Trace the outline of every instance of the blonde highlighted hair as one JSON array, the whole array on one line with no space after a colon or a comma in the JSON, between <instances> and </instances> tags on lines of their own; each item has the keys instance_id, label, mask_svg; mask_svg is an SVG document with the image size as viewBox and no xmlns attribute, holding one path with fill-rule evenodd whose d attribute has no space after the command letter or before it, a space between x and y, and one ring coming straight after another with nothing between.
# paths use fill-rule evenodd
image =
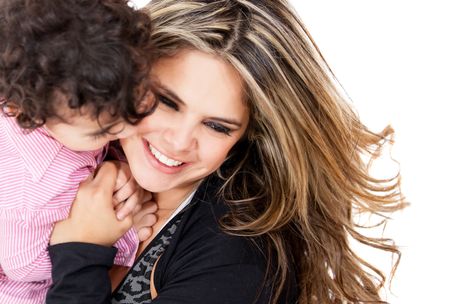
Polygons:
<instances>
[{"instance_id":1,"label":"blonde highlighted hair","mask_svg":"<svg viewBox=\"0 0 450 304\"><path fill-rule=\"evenodd\" d=\"M378 150L390 139L393 131L389 126L379 134L370 131L363 125L351 107L328 66L305 27L286 0L153 0L144 10L150 14L153 24L152 38L158 57L172 56L182 49L192 48L216 55L232 65L240 74L245 85L246 101L251 113L249 126L246 135L235 147L219 173L226 180L221 193L233 211L222 220L223 228L229 233L242 236L263 238L265 250L275 273L270 275L274 287L272 301L276 304L289 280L294 280L298 291L297 303L349 303L372 302L383 303L378 292L387 280L382 272L358 256L349 243L350 239L395 254L397 263L401 254L391 240L367 237L358 232L353 212L383 215L404 208L399 185L399 175L383 180L371 177L363 157L376 158Z\"/></svg>"}]
</instances>

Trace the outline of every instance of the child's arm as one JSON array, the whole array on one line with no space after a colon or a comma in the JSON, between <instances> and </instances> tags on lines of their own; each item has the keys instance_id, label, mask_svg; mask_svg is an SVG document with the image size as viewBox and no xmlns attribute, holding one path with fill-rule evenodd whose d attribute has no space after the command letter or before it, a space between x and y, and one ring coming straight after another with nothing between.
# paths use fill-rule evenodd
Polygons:
<instances>
[{"instance_id":1,"label":"child's arm","mask_svg":"<svg viewBox=\"0 0 450 304\"><path fill-rule=\"evenodd\" d=\"M44 180L37 182L32 182L25 178L22 189L17 189L17 191L23 190L22 199L22 205L18 204L12 208L1 209L0 230L0 264L3 271L10 280L26 282L48 280L50 276L51 265L47 250L49 239L55 223L67 217L73 200L77 192L79 184L90 174L89 168L85 167L65 176L61 176L60 179Z\"/></svg>"},{"instance_id":2,"label":"child's arm","mask_svg":"<svg viewBox=\"0 0 450 304\"><path fill-rule=\"evenodd\" d=\"M35 184L33 187L40 189L39 194L31 197L36 200L32 204L41 206L34 210L25 207L7 210L2 210L0 222L0 263L2 270L10 280L27 282L47 280L51 278L51 265L47 249L49 239L55 223L67 217L72 202L77 192L79 185L90 173L89 168L83 168L68 176L64 177L51 187L49 185ZM122 265L127 265L131 262L138 240L136 232L129 231L127 237L119 241L118 246L121 250L121 255L118 255L117 262ZM32 186L28 184L26 188L29 194L35 191L29 190ZM30 206L30 201L26 206Z\"/></svg>"},{"instance_id":3,"label":"child's arm","mask_svg":"<svg viewBox=\"0 0 450 304\"><path fill-rule=\"evenodd\" d=\"M28 221L26 220L9 218L0 221L0 244L2 244L0 251L0 261L1 267L6 276L11 280L28 282L35 281L47 280L51 278L51 265L47 250L48 242L53 227L53 223L41 223L35 220ZM29 212L22 212L25 217L29 216Z\"/></svg>"}]
</instances>

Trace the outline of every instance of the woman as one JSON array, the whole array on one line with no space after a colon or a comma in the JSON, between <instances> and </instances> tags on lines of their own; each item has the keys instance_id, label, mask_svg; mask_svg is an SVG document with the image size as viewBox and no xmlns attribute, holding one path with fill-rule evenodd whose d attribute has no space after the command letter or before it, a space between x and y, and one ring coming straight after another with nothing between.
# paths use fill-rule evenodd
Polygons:
<instances>
[{"instance_id":1,"label":"woman","mask_svg":"<svg viewBox=\"0 0 450 304\"><path fill-rule=\"evenodd\" d=\"M82 212L73 211L72 220L55 229L52 251L55 287L48 293L49 304L67 291L89 304L89 298L97 297L97 303L283 303L318 303L383 302L378 293L385 282L384 274L360 258L350 247L349 239L399 255L397 248L387 240L362 236L356 229L353 212L384 213L403 208L398 176L388 180L378 180L370 176L362 157L374 158L393 132L389 127L379 134L369 131L359 120L348 104L330 70L305 28L287 2L282 0L153 0L145 9L151 16L154 25L153 38L157 51L155 64L152 72L160 105L153 115L143 120L139 125L140 135L121 141L133 174L141 186L152 192L159 209L153 235L142 246L134 267L124 276L116 272L112 281L120 283L110 300L108 292L107 266L114 253L111 249L90 244L66 243L72 241L110 245L115 237L105 233L104 240L85 238L84 226L73 224ZM83 210L83 197L98 188L107 173L102 173L83 187L75 205ZM97 278L91 291L74 283L93 277ZM109 191L105 192L94 200L103 201L99 206L108 207ZM87 246L95 257L79 258L80 249ZM63 268L61 262L71 260L75 266ZM76 227L77 231L68 236L67 227ZM147 216L145 210L137 217L138 222Z\"/></svg>"}]
</instances>

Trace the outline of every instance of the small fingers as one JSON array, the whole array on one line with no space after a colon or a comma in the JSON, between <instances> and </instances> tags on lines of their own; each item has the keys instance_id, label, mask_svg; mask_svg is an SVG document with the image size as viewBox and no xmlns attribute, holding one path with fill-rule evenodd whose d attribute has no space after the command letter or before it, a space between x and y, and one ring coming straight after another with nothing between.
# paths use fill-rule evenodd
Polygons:
<instances>
[{"instance_id":1,"label":"small fingers","mask_svg":"<svg viewBox=\"0 0 450 304\"><path fill-rule=\"evenodd\" d=\"M142 207L142 204L137 204L133 211L132 210L132 215L134 216L141 211Z\"/></svg>"},{"instance_id":2,"label":"small fingers","mask_svg":"<svg viewBox=\"0 0 450 304\"><path fill-rule=\"evenodd\" d=\"M125 200L133 194L138 191L140 191L139 195L143 196L142 195L143 190L137 190L140 189L136 182L131 178L129 181L118 190L114 193L114 198L119 202L121 202Z\"/></svg>"},{"instance_id":3,"label":"small fingers","mask_svg":"<svg viewBox=\"0 0 450 304\"><path fill-rule=\"evenodd\" d=\"M139 226L140 227L150 227L156 224L157 220L157 216L155 214L151 213L152 214L147 214L141 218L141 220L137 223Z\"/></svg>"},{"instance_id":4,"label":"small fingers","mask_svg":"<svg viewBox=\"0 0 450 304\"><path fill-rule=\"evenodd\" d=\"M126 216L134 214L134 212L133 212L138 205L140 205L141 199L141 195L138 190L138 192L133 193L127 200L117 206L116 211L116 215L119 220L123 220Z\"/></svg>"},{"instance_id":5,"label":"small fingers","mask_svg":"<svg viewBox=\"0 0 450 304\"><path fill-rule=\"evenodd\" d=\"M150 227L146 227L139 229L137 233L139 241L141 242L145 241L152 235L153 231L154 230Z\"/></svg>"},{"instance_id":6,"label":"small fingers","mask_svg":"<svg viewBox=\"0 0 450 304\"><path fill-rule=\"evenodd\" d=\"M134 226L136 230L139 230L143 228L147 228L151 227L156 224L157 220L157 218L155 214L151 213L143 216L142 216L137 222L135 217L134 219Z\"/></svg>"},{"instance_id":7,"label":"small fingers","mask_svg":"<svg viewBox=\"0 0 450 304\"><path fill-rule=\"evenodd\" d=\"M151 201L149 202L147 202L141 205L141 209L136 213L135 212L134 221L135 223L141 221L141 219L145 216L149 214L154 214L157 210L157 205L155 202Z\"/></svg>"},{"instance_id":8,"label":"small fingers","mask_svg":"<svg viewBox=\"0 0 450 304\"><path fill-rule=\"evenodd\" d=\"M142 201L145 202L151 201L153 197L152 193L143 189L143 193L144 191Z\"/></svg>"},{"instance_id":9,"label":"small fingers","mask_svg":"<svg viewBox=\"0 0 450 304\"><path fill-rule=\"evenodd\" d=\"M136 222L136 218L135 216L134 227L138 232L138 236L140 241L143 241L149 238L153 232L153 230L152 226L154 226L157 221L157 216L153 213L148 213L150 214L146 214L139 219L140 220Z\"/></svg>"}]
</instances>

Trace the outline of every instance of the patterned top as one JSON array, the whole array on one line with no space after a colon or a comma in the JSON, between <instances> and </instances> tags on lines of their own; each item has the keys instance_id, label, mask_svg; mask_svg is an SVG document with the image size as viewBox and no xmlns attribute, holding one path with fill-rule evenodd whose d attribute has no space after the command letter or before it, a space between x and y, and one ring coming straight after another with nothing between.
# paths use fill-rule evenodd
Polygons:
<instances>
[{"instance_id":1,"label":"patterned top","mask_svg":"<svg viewBox=\"0 0 450 304\"><path fill-rule=\"evenodd\" d=\"M125 304L150 303L152 302L150 292L150 277L155 263L164 252L169 245L173 237L180 222L185 209L173 217L171 221L167 224L162 229L152 242L148 245L146 249L136 261L134 265L113 295L112 304Z\"/></svg>"},{"instance_id":2,"label":"patterned top","mask_svg":"<svg viewBox=\"0 0 450 304\"><path fill-rule=\"evenodd\" d=\"M67 218L71 204L75 197L80 183L94 170L102 159L102 149L89 152L76 152L69 149L51 137L43 127L30 131L25 131L18 126L14 118L0 114L0 276L0 303L17 303L26 304L43 303L51 279L51 265L47 249L51 232L55 222ZM130 266L137 248L138 240L135 231L131 230L115 245L120 249L115 261L116 264Z\"/></svg>"}]
</instances>

